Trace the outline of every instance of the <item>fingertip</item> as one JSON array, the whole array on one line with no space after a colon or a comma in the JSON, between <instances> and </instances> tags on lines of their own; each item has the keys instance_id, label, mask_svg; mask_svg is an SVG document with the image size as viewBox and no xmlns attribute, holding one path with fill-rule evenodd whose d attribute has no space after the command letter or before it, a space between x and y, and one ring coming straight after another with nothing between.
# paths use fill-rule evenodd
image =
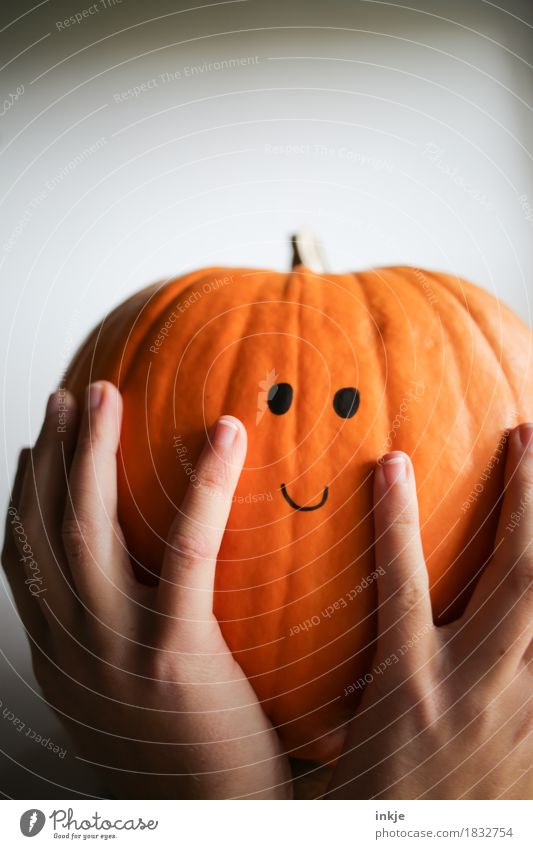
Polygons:
<instances>
[{"instance_id":1,"label":"fingertip","mask_svg":"<svg viewBox=\"0 0 533 849\"><path fill-rule=\"evenodd\" d=\"M215 426L213 438L213 448L225 451L232 447L236 440L238 435L239 429L237 422L230 417L225 416L218 419Z\"/></svg>"},{"instance_id":2,"label":"fingertip","mask_svg":"<svg viewBox=\"0 0 533 849\"><path fill-rule=\"evenodd\" d=\"M61 441L69 443L74 438L76 431L75 424L77 420L77 404L74 395L62 386L50 394L47 402L44 420L35 448L47 444L56 437Z\"/></svg>"},{"instance_id":3,"label":"fingertip","mask_svg":"<svg viewBox=\"0 0 533 849\"><path fill-rule=\"evenodd\" d=\"M376 466L376 480L385 490L406 483L410 477L411 463L409 456L405 453L401 451L392 451L381 457Z\"/></svg>"},{"instance_id":4,"label":"fingertip","mask_svg":"<svg viewBox=\"0 0 533 849\"><path fill-rule=\"evenodd\" d=\"M97 382L99 382L102 388L102 392L105 393L106 398L112 398L116 400L121 400L122 396L120 391L116 385L112 382L107 380L101 380Z\"/></svg>"},{"instance_id":5,"label":"fingertip","mask_svg":"<svg viewBox=\"0 0 533 849\"><path fill-rule=\"evenodd\" d=\"M95 410L99 408L105 403L112 401L118 404L121 400L121 394L117 387L112 382L105 380L97 380L92 382L86 387L85 398L85 410Z\"/></svg>"},{"instance_id":6,"label":"fingertip","mask_svg":"<svg viewBox=\"0 0 533 849\"><path fill-rule=\"evenodd\" d=\"M533 423L521 423L515 430L513 435L518 446L523 453L531 454L533 451Z\"/></svg>"},{"instance_id":7,"label":"fingertip","mask_svg":"<svg viewBox=\"0 0 533 849\"><path fill-rule=\"evenodd\" d=\"M77 407L76 400L73 394L63 387L60 387L49 396L46 408L46 419L62 412L65 413L71 413L75 412Z\"/></svg>"},{"instance_id":8,"label":"fingertip","mask_svg":"<svg viewBox=\"0 0 533 849\"><path fill-rule=\"evenodd\" d=\"M394 451L383 456L377 464L374 487L374 506L376 527L380 529L384 527L412 525L414 527L419 521L418 499L413 465L408 455L401 451Z\"/></svg>"},{"instance_id":9,"label":"fingertip","mask_svg":"<svg viewBox=\"0 0 533 849\"><path fill-rule=\"evenodd\" d=\"M86 413L92 413L100 408L103 398L103 387L101 382L97 381L90 384L86 387L85 402L85 409Z\"/></svg>"},{"instance_id":10,"label":"fingertip","mask_svg":"<svg viewBox=\"0 0 533 849\"><path fill-rule=\"evenodd\" d=\"M211 444L215 451L219 454L231 452L233 448L246 446L247 442L247 436L244 424L236 417L229 415L223 415L215 422Z\"/></svg>"},{"instance_id":11,"label":"fingertip","mask_svg":"<svg viewBox=\"0 0 533 849\"><path fill-rule=\"evenodd\" d=\"M24 446L26 447L22 448L19 454L17 468L23 470L28 460L31 455L31 448L28 446Z\"/></svg>"},{"instance_id":12,"label":"fingertip","mask_svg":"<svg viewBox=\"0 0 533 849\"><path fill-rule=\"evenodd\" d=\"M102 404L105 404L114 411L117 425L120 428L123 410L123 401L121 393L116 385L108 381L100 381L102 389Z\"/></svg>"},{"instance_id":13,"label":"fingertip","mask_svg":"<svg viewBox=\"0 0 533 849\"><path fill-rule=\"evenodd\" d=\"M507 439L506 444L507 449L505 460L505 496L509 496L509 486L511 489L515 486L521 487L524 473L528 478L528 467L533 457L533 423L523 422L511 430L506 432Z\"/></svg>"},{"instance_id":14,"label":"fingertip","mask_svg":"<svg viewBox=\"0 0 533 849\"><path fill-rule=\"evenodd\" d=\"M217 424L222 421L228 425L230 425L236 429L236 432L242 435L246 435L246 430L245 426L241 420L234 416L225 414L218 419Z\"/></svg>"},{"instance_id":15,"label":"fingertip","mask_svg":"<svg viewBox=\"0 0 533 849\"><path fill-rule=\"evenodd\" d=\"M120 431L122 418L123 406L121 393L113 383L105 380L100 380L92 383L87 386L85 396L85 426L88 427L93 420L103 418L104 423L108 423L111 418L118 435Z\"/></svg>"}]
</instances>

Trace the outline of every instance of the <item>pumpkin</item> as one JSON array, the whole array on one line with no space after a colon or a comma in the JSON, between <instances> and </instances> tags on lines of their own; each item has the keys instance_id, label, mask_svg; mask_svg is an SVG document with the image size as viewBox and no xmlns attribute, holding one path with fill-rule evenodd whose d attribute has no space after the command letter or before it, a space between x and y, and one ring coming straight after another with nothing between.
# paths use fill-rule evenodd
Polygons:
<instances>
[{"instance_id":1,"label":"pumpkin","mask_svg":"<svg viewBox=\"0 0 533 849\"><path fill-rule=\"evenodd\" d=\"M100 378L113 381L123 394L124 414L119 455L119 516L137 576L143 581L157 581L168 530L195 475L195 464L208 430L221 413L239 417L248 429L249 447L217 563L214 609L227 643L250 680L290 755L329 763L339 754L340 726L354 711L375 650L377 574L373 555L372 474L376 462L387 450L400 449L412 456L417 482L423 543L429 571L435 622L443 624L459 616L491 551L498 516L508 430L521 421L533 419L530 331L514 313L485 290L452 275L405 267L388 267L346 274L317 273L302 263L297 251L295 266L287 273L249 268L209 267L139 291L107 315L77 352L64 381L82 403L85 385Z\"/></svg>"}]
</instances>

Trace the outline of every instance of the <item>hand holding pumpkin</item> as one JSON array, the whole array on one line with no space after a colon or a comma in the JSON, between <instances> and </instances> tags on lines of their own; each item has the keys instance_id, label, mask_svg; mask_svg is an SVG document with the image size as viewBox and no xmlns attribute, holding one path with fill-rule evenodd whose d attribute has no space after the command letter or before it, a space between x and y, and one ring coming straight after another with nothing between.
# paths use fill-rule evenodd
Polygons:
<instances>
[{"instance_id":1,"label":"hand holding pumpkin","mask_svg":"<svg viewBox=\"0 0 533 849\"><path fill-rule=\"evenodd\" d=\"M533 418L533 379L531 330L489 292L454 275L400 265L341 274L317 273L300 262L305 253L297 250L290 272L234 267L203 267L136 292L104 316L80 346L62 380L81 406L87 383L106 380L119 387L124 405L117 484L118 517L138 580L157 584L169 530L191 480L190 473L203 444L206 425L229 413L243 423L251 437L218 561L213 607L226 644L251 682L285 749L296 759L327 764L339 756L344 736L337 731L355 713L362 692L349 685L366 674L373 658L377 625L372 509L372 471L378 458L393 447L409 454L416 468L423 544L430 578L432 610L440 623L452 621L462 614L482 564L491 556L497 518L497 503L503 484L503 443L510 428Z\"/></svg>"},{"instance_id":2,"label":"hand holding pumpkin","mask_svg":"<svg viewBox=\"0 0 533 849\"><path fill-rule=\"evenodd\" d=\"M77 437L75 401L69 395L66 434L59 438L53 400L35 448L22 453L8 516L3 560L23 622L30 636L35 671L47 700L74 734L89 762L101 766L108 786L118 795L168 798L291 797L291 772L276 734L249 683L227 647L212 611L212 595L216 558L246 450L246 433L238 420L223 416L198 462L196 487L191 486L169 536L158 588L136 581L116 514L116 455L122 414L121 397L113 385L103 381L91 390L92 407L83 416ZM347 734L346 743L327 795L354 798L459 798L529 797L532 789L527 774L531 762L528 654L531 650L531 565L533 452L530 427L522 426L510 435L505 494L493 558L460 621L438 628L433 625L426 567L420 539L413 469L407 456L395 451L375 470L376 564L379 568L379 636L374 668L384 669L386 674L373 676ZM30 556L21 542L21 527L32 548Z\"/></svg>"},{"instance_id":3,"label":"hand holding pumpkin","mask_svg":"<svg viewBox=\"0 0 533 849\"><path fill-rule=\"evenodd\" d=\"M227 647L211 608L216 558L246 451L246 433L237 418L222 417L198 462L196 486L190 488L170 532L158 587L145 586L135 579L117 517L116 457L122 414L121 396L111 383L92 385L76 441L75 402L71 396L52 396L35 449L22 451L6 525L6 540L2 558L22 620L30 636L34 669L45 697L78 742L87 761L101 769L105 781L115 795L138 798L284 798L291 795L291 775L276 734L262 710L250 684ZM66 433L57 434L57 401L68 406ZM31 558L23 547L32 547Z\"/></svg>"},{"instance_id":4,"label":"hand holding pumpkin","mask_svg":"<svg viewBox=\"0 0 533 849\"><path fill-rule=\"evenodd\" d=\"M429 597L427 575L420 537L413 468L407 456L394 451L376 471L374 492L377 565L384 571L378 582L379 608L379 636L374 668L384 673L372 675L350 727L343 754L334 773L329 798L454 799L531 798L533 787L532 703L531 653L533 632L532 558L533 520L533 425L523 425L510 433L506 470L505 491L492 557L461 619L440 628L434 625Z\"/></svg>"}]
</instances>

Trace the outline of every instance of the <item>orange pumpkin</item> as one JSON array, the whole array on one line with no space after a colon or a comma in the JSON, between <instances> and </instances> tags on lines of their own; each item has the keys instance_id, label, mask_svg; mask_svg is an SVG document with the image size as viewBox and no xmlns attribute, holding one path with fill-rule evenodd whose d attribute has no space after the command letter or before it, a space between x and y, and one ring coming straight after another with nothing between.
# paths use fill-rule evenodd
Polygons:
<instances>
[{"instance_id":1,"label":"orange pumpkin","mask_svg":"<svg viewBox=\"0 0 533 849\"><path fill-rule=\"evenodd\" d=\"M114 381L124 396L124 417L119 458L119 516L138 577L156 580L167 534L190 480L208 429L221 413L237 415L248 429L249 449L219 557L216 578L215 611L227 641L292 755L326 761L335 758L340 740L335 730L353 711L362 690L354 685L371 667L376 631L376 577L373 553L372 469L385 451L399 448L411 454L416 472L423 538L436 622L443 623L459 615L491 550L504 471L506 430L533 417L530 331L509 309L485 291L455 276L405 267L390 267L340 275L318 274L300 264L287 273L251 269L210 267L143 290L120 305L95 329L76 355L64 381L82 401L85 384L98 378Z\"/></svg>"}]
</instances>

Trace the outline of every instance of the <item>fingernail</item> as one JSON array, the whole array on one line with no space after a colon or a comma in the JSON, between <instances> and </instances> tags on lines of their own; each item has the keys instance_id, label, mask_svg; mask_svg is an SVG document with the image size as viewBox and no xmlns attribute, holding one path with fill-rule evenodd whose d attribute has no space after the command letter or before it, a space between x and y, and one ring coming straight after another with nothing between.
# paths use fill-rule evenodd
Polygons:
<instances>
[{"instance_id":1,"label":"fingernail","mask_svg":"<svg viewBox=\"0 0 533 849\"><path fill-rule=\"evenodd\" d=\"M98 408L101 402L102 396L102 387L100 383L94 383L88 386L87 392L87 396L86 401L88 409L94 409Z\"/></svg>"},{"instance_id":2,"label":"fingernail","mask_svg":"<svg viewBox=\"0 0 533 849\"><path fill-rule=\"evenodd\" d=\"M406 460L405 455L398 453L392 453L383 457L380 462L386 483L390 486L396 483L402 482L406 480L407 472Z\"/></svg>"},{"instance_id":3,"label":"fingernail","mask_svg":"<svg viewBox=\"0 0 533 849\"><path fill-rule=\"evenodd\" d=\"M533 434L533 423L527 423L521 425L519 429L519 434L521 443L524 449L531 449L533 446L532 440Z\"/></svg>"},{"instance_id":4,"label":"fingernail","mask_svg":"<svg viewBox=\"0 0 533 849\"><path fill-rule=\"evenodd\" d=\"M236 423L225 418L221 418L217 422L213 439L213 443L215 447L225 449L230 447L233 443L236 437L239 428Z\"/></svg>"},{"instance_id":5,"label":"fingernail","mask_svg":"<svg viewBox=\"0 0 533 849\"><path fill-rule=\"evenodd\" d=\"M60 392L53 392L49 397L46 408L46 417L56 414L59 410L61 399ZM63 400L64 402L64 395Z\"/></svg>"}]
</instances>

